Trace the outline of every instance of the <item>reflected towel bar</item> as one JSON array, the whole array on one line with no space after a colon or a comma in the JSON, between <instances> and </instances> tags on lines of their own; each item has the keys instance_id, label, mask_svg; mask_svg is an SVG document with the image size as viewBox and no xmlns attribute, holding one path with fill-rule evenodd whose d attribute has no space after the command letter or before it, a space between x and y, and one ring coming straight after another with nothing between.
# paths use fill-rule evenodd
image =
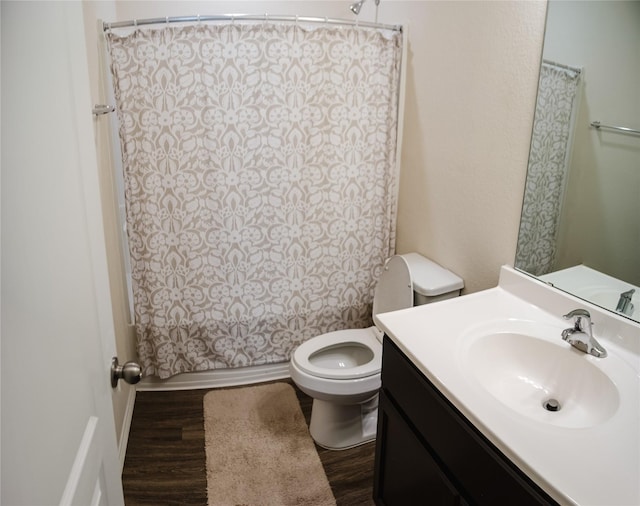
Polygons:
<instances>
[{"instance_id":1,"label":"reflected towel bar","mask_svg":"<svg viewBox=\"0 0 640 506\"><path fill-rule=\"evenodd\" d=\"M636 134L640 134L640 130L625 127L617 126L606 125L602 124L598 121L593 121L589 125L597 129L603 128L617 131L621 131L627 133Z\"/></svg>"}]
</instances>

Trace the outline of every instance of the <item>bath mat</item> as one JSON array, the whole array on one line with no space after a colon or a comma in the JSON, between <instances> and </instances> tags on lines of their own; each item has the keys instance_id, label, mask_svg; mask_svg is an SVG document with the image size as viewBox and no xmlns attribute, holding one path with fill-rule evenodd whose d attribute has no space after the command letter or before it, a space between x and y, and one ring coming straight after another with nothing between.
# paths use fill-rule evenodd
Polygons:
<instances>
[{"instance_id":1,"label":"bath mat","mask_svg":"<svg viewBox=\"0 0 640 506\"><path fill-rule=\"evenodd\" d=\"M293 387L283 382L249 387L211 391L204 396L205 435L208 505L213 506L295 505L334 506L336 502L302 413Z\"/></svg>"}]
</instances>

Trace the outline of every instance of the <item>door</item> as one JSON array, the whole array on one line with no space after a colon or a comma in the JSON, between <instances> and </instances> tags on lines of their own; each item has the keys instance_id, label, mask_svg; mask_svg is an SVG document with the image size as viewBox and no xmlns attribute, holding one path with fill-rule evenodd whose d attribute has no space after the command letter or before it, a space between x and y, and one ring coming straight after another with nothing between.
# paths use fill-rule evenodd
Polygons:
<instances>
[{"instance_id":1,"label":"door","mask_svg":"<svg viewBox=\"0 0 640 506\"><path fill-rule=\"evenodd\" d=\"M2 245L1 454L1 503L9 505L96 504L123 504L111 395L109 370L114 340L93 136L82 9L82 2L21 2L1 1L2 97L2 169L1 192Z\"/></svg>"}]
</instances>

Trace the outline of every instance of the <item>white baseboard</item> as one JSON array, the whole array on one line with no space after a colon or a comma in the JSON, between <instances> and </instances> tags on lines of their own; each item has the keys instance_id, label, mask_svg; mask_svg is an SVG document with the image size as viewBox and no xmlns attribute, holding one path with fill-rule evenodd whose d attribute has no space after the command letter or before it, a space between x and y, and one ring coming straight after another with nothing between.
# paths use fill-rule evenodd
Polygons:
<instances>
[{"instance_id":1,"label":"white baseboard","mask_svg":"<svg viewBox=\"0 0 640 506\"><path fill-rule=\"evenodd\" d=\"M217 388L235 386L271 381L290 377L288 361L283 363L228 369L223 369L179 374L164 380L157 377L145 377L136 386L137 391L154 391L185 390L209 388Z\"/></svg>"},{"instance_id":2,"label":"white baseboard","mask_svg":"<svg viewBox=\"0 0 640 506\"><path fill-rule=\"evenodd\" d=\"M128 388L129 392L127 399L119 441L119 448L118 448L120 467L120 472L122 473L124 466L128 441L135 403L136 393L136 388Z\"/></svg>"}]
</instances>

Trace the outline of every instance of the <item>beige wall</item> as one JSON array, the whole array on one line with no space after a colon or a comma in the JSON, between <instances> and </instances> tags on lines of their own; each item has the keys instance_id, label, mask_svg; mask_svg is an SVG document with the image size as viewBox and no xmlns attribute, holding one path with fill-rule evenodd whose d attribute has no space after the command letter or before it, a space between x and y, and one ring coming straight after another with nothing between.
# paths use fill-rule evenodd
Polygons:
<instances>
[{"instance_id":1,"label":"beige wall","mask_svg":"<svg viewBox=\"0 0 640 506\"><path fill-rule=\"evenodd\" d=\"M513 264L527 161L544 27L546 3L542 1L420 1L382 0L378 11L378 22L407 24L408 46L407 77L397 242L398 252L418 251L456 272L465 279L466 293L496 286L500 265ZM148 1L87 2L85 15L92 73L92 96L101 97L96 45L98 35L97 16L109 21L154 17L238 12L305 15L350 18L349 1L207 1L206 2ZM114 306L121 312L125 306L120 260L112 260ZM374 21L374 1L368 1L361 11L360 20ZM114 214L112 198L108 196L111 181L104 173L105 205ZM99 133L98 147L104 167L112 164ZM117 326L120 336L130 339L126 326L122 320ZM119 256L117 241L111 238L111 258ZM115 234L116 221L106 223L108 237Z\"/></svg>"},{"instance_id":2,"label":"beige wall","mask_svg":"<svg viewBox=\"0 0 640 506\"><path fill-rule=\"evenodd\" d=\"M409 60L400 192L397 248L399 252L418 251L457 273L464 279L467 293L496 286L500 266L514 261L535 100L546 4L538 2L483 2L397 2L394 12L409 20Z\"/></svg>"}]
</instances>

